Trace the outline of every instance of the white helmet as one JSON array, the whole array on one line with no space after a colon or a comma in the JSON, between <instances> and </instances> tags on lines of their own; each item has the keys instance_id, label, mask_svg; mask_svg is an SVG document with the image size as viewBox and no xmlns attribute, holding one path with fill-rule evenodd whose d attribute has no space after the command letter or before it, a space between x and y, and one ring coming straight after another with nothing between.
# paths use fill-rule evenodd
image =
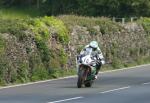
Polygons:
<instances>
[{"instance_id":1,"label":"white helmet","mask_svg":"<svg viewBox=\"0 0 150 103\"><path fill-rule=\"evenodd\" d=\"M91 41L89 45L93 48L96 48L94 49L98 48L98 44L97 41Z\"/></svg>"}]
</instances>

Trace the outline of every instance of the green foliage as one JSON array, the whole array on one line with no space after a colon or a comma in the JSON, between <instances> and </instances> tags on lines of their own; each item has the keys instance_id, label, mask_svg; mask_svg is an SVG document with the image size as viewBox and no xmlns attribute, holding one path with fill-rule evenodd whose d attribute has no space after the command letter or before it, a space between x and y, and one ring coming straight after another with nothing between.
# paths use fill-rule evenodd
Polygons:
<instances>
[{"instance_id":1,"label":"green foliage","mask_svg":"<svg viewBox=\"0 0 150 103\"><path fill-rule=\"evenodd\" d=\"M6 13L14 18L16 16L11 13L15 10L15 11L19 12L17 14L18 17L20 17L35 16L44 14L47 15L51 15L70 14L74 14L90 16L105 16L109 17L118 16L126 17L133 16L145 16L149 17L150 15L150 1L148 0L93 0L95 1L91 0L28 0L24 1L16 0L1 0L0 5L0 6L2 5L4 7L10 7L10 11L13 11ZM7 17L6 15L5 17ZM19 16L18 15L19 13Z\"/></svg>"},{"instance_id":2,"label":"green foliage","mask_svg":"<svg viewBox=\"0 0 150 103\"><path fill-rule=\"evenodd\" d=\"M58 72L57 69L61 67L62 69L66 63L68 58L67 55L63 49L58 50L58 51L50 49L47 44L47 41L52 37L50 36L55 35L62 44L68 43L69 39L68 31L63 22L53 17L44 17L42 18L37 18L29 21L29 26L31 30L34 34L34 38L35 38L38 50L39 50L42 62L45 65L42 65L37 68L33 71L32 80L38 80L45 79L50 77L55 78L58 76L56 75L61 75L61 72ZM50 71L49 73L47 72ZM46 68L48 69L45 69Z\"/></svg>"},{"instance_id":3,"label":"green foliage","mask_svg":"<svg viewBox=\"0 0 150 103\"><path fill-rule=\"evenodd\" d=\"M29 75L28 71L29 67L27 63L19 63L19 67L17 71L18 75L17 76L17 82L20 83L24 83L29 81Z\"/></svg>"},{"instance_id":4,"label":"green foliage","mask_svg":"<svg viewBox=\"0 0 150 103\"><path fill-rule=\"evenodd\" d=\"M30 26L33 32L36 36L35 38L39 40L43 39L47 39L52 35L50 34L54 32L53 31L50 30L54 29L55 31L55 35L59 38L60 42L64 43L68 43L69 39L68 31L67 29L61 20L59 20L53 17L48 17L46 16L42 18L37 18L31 21L29 22L31 22Z\"/></svg>"},{"instance_id":5,"label":"green foliage","mask_svg":"<svg viewBox=\"0 0 150 103\"><path fill-rule=\"evenodd\" d=\"M16 19L10 19L6 18L6 19L2 18L0 21L0 33L6 33L10 35L11 36L12 35L18 39L14 42L19 42L20 46L24 41L24 40L28 40L30 36L35 39L31 42L35 42L38 50L38 51L33 52L36 54L33 54L32 48L25 45L24 46L28 55L27 55L29 58L29 62L26 63L22 61L18 62L19 61L13 62L9 61L5 63L5 61L7 61L7 58L4 62L0 62L0 75L1 79L0 80L0 84L2 85L9 83L22 83L30 81L42 80L45 79L54 78L53 74L55 75L58 72L59 77L63 74L59 74L59 73L63 73L64 76L66 74L65 73L57 71L58 68L66 68L66 64L68 60L68 57L66 53L62 47L62 45L67 44L69 40L68 30L67 29L61 20L59 20L53 17L45 17L41 18L36 18ZM5 45L7 41L3 40L2 35L0 35L0 56L5 53ZM58 50L54 48L50 48L51 45L49 44L53 34L57 42L59 42L58 46L60 46ZM56 69L57 70L51 74L50 74L52 69ZM8 56L5 56L0 59L3 59Z\"/></svg>"},{"instance_id":6,"label":"green foliage","mask_svg":"<svg viewBox=\"0 0 150 103\"><path fill-rule=\"evenodd\" d=\"M145 63L149 64L150 62L150 56L146 56L142 58L144 60L144 64Z\"/></svg>"},{"instance_id":7,"label":"green foliage","mask_svg":"<svg viewBox=\"0 0 150 103\"><path fill-rule=\"evenodd\" d=\"M48 79L49 78L48 73L48 71L44 68L42 67L44 66L40 66L38 67L35 69L34 69L31 79L33 81L41 80Z\"/></svg>"},{"instance_id":8,"label":"green foliage","mask_svg":"<svg viewBox=\"0 0 150 103\"><path fill-rule=\"evenodd\" d=\"M65 52L64 49L62 49L59 51L59 55L58 55L60 58L60 62L63 66L64 65L66 64L68 60L68 56Z\"/></svg>"},{"instance_id":9,"label":"green foliage","mask_svg":"<svg viewBox=\"0 0 150 103\"><path fill-rule=\"evenodd\" d=\"M49 17L45 16L42 20L43 22L49 26L50 26L56 30L56 33L60 41L60 42L64 43L68 43L69 39L68 31L66 27L62 21L57 19L53 17Z\"/></svg>"},{"instance_id":10,"label":"green foliage","mask_svg":"<svg viewBox=\"0 0 150 103\"><path fill-rule=\"evenodd\" d=\"M145 64L149 64L150 62L150 56L144 56L137 58L136 61L138 65Z\"/></svg>"},{"instance_id":11,"label":"green foliage","mask_svg":"<svg viewBox=\"0 0 150 103\"><path fill-rule=\"evenodd\" d=\"M0 7L0 17L4 19L23 19L31 17L36 17L42 15L39 10L38 10L34 7L18 7L12 6L14 7Z\"/></svg>"},{"instance_id":12,"label":"green foliage","mask_svg":"<svg viewBox=\"0 0 150 103\"><path fill-rule=\"evenodd\" d=\"M50 36L50 32L48 26L43 22L42 22L40 18L37 18L30 21L31 22L30 27L34 34L35 34L35 38L37 41L44 40L48 40Z\"/></svg>"},{"instance_id":13,"label":"green foliage","mask_svg":"<svg viewBox=\"0 0 150 103\"><path fill-rule=\"evenodd\" d=\"M46 44L46 42L50 37L51 36L50 32L48 28L45 24L46 23L44 23L38 18L31 20L29 25L31 29L34 34L34 37L36 41L37 47L39 50L41 55L42 61L47 63L48 61L49 63L50 57L50 53L49 49Z\"/></svg>"},{"instance_id":14,"label":"green foliage","mask_svg":"<svg viewBox=\"0 0 150 103\"><path fill-rule=\"evenodd\" d=\"M139 21L139 23L141 23L148 34L150 34L150 18L141 18Z\"/></svg>"},{"instance_id":15,"label":"green foliage","mask_svg":"<svg viewBox=\"0 0 150 103\"><path fill-rule=\"evenodd\" d=\"M63 23L63 22L53 17L45 17L41 18L38 18L34 19L29 22L29 25L31 29L34 34L34 35L36 42L38 48L40 52L42 60L46 66L47 69L50 61L53 62L53 59L52 61L50 60L51 56L51 53L49 47L48 49L47 41L51 38L52 34L58 37L60 42L63 43L68 43L69 39L68 33L67 29ZM63 54L65 52L61 51L62 55L61 53L60 58L58 60L62 63L66 62L67 58L66 60L66 55ZM55 32L52 32L54 31L55 29ZM52 29L53 31L51 31ZM58 66L60 66L59 64Z\"/></svg>"},{"instance_id":16,"label":"green foliage","mask_svg":"<svg viewBox=\"0 0 150 103\"><path fill-rule=\"evenodd\" d=\"M77 51L78 55L84 47L84 45L80 46L78 46Z\"/></svg>"},{"instance_id":17,"label":"green foliage","mask_svg":"<svg viewBox=\"0 0 150 103\"><path fill-rule=\"evenodd\" d=\"M89 32L92 34L96 35L97 33L97 31L92 27L97 26L101 27L100 28L101 33L104 34L108 33L108 35L110 31L117 32L115 31L119 31L120 27L121 28L118 24L113 22L108 18L102 18L104 17L100 18L85 17L81 16L67 15L62 15L64 16L59 16L60 19L66 24L68 28L73 29L72 27L76 26L77 25L84 26L82 27L87 27Z\"/></svg>"},{"instance_id":18,"label":"green foliage","mask_svg":"<svg viewBox=\"0 0 150 103\"><path fill-rule=\"evenodd\" d=\"M30 75L29 73L29 77L31 81L35 81L39 80L48 79L48 71L42 62L42 61L39 55L37 54L32 54L29 59L29 69L30 67L29 71Z\"/></svg>"},{"instance_id":19,"label":"green foliage","mask_svg":"<svg viewBox=\"0 0 150 103\"><path fill-rule=\"evenodd\" d=\"M27 25L25 21L23 20L18 19L20 20L17 19L2 19L1 17L0 22L0 33L7 33L12 34L18 38L18 40L22 40L25 36L25 35L24 31L27 30Z\"/></svg>"},{"instance_id":20,"label":"green foliage","mask_svg":"<svg viewBox=\"0 0 150 103\"><path fill-rule=\"evenodd\" d=\"M6 85L8 83L14 82L16 78L16 73L14 72L15 68L14 70L13 65L11 65L11 63L7 58L6 54L6 50L7 44L5 40L0 33L0 85Z\"/></svg>"},{"instance_id":21,"label":"green foliage","mask_svg":"<svg viewBox=\"0 0 150 103\"><path fill-rule=\"evenodd\" d=\"M50 58L50 51L45 42L41 40L39 41L37 41L37 46L39 50L41 53L42 61L45 62L49 62Z\"/></svg>"},{"instance_id":22,"label":"green foliage","mask_svg":"<svg viewBox=\"0 0 150 103\"><path fill-rule=\"evenodd\" d=\"M57 78L61 76L62 76L62 70L60 69L52 69L50 73L52 78Z\"/></svg>"},{"instance_id":23,"label":"green foliage","mask_svg":"<svg viewBox=\"0 0 150 103\"><path fill-rule=\"evenodd\" d=\"M88 30L92 36L95 36L99 33L93 28L88 28Z\"/></svg>"},{"instance_id":24,"label":"green foliage","mask_svg":"<svg viewBox=\"0 0 150 103\"><path fill-rule=\"evenodd\" d=\"M54 78L63 77L67 75L67 76L76 74L76 73L75 69L67 69L69 70L65 69L52 69L51 72L51 76L50 74L51 78Z\"/></svg>"},{"instance_id":25,"label":"green foliage","mask_svg":"<svg viewBox=\"0 0 150 103\"><path fill-rule=\"evenodd\" d=\"M51 50L51 57L50 64L50 68L52 68L56 69L61 67L62 68L66 69L65 66L68 60L68 56L62 48L61 49L56 51L57 50Z\"/></svg>"},{"instance_id":26,"label":"green foliage","mask_svg":"<svg viewBox=\"0 0 150 103\"><path fill-rule=\"evenodd\" d=\"M150 1L148 0L94 0L96 1L90 0L60 0L47 0L43 5L43 6L47 5L44 10L45 10L46 13L52 15L69 14L74 14L90 16L105 16L110 17L116 16L120 17L120 16L124 17L137 16L150 16ZM59 9L60 8L62 9Z\"/></svg>"},{"instance_id":27,"label":"green foliage","mask_svg":"<svg viewBox=\"0 0 150 103\"><path fill-rule=\"evenodd\" d=\"M0 55L4 53L6 44L5 43L4 39L0 36Z\"/></svg>"},{"instance_id":28,"label":"green foliage","mask_svg":"<svg viewBox=\"0 0 150 103\"><path fill-rule=\"evenodd\" d=\"M6 84L5 77L5 68L7 68L7 66L6 62L3 62L5 61L1 59L5 59L3 58L5 57L1 56L0 61L0 85L5 85Z\"/></svg>"},{"instance_id":29,"label":"green foliage","mask_svg":"<svg viewBox=\"0 0 150 103\"><path fill-rule=\"evenodd\" d=\"M0 21L0 33L7 33L7 34L15 36L17 39L16 43L20 44L22 43L26 50L27 54L25 52L27 62L22 62L24 61L13 63L13 58L11 61L5 54L5 47L7 47L7 41L3 40L3 39L0 34L0 57L1 55L0 64L0 85L4 85L8 83L13 83L15 82L20 83L30 81L42 80L52 78L56 78L62 76L68 75L75 74L74 70L70 68L67 68L68 56L67 51L63 48L65 43L66 45L69 41L69 34L68 27L71 31L74 26L79 25L85 27L87 27L90 34L97 35L99 31L104 35L106 34L111 36L112 33L115 33L122 30L122 28L118 25L107 18L97 18L83 17L79 17L71 15L72 16L59 16L60 20L59 20L54 17L44 17L36 18L14 19L6 19L2 18ZM119 46L118 42L114 42L113 44L112 42L112 49L111 47L108 54L107 54L112 60L113 61L112 66L106 66L105 68L113 69L131 66L127 63L124 63L123 59L121 58L117 55ZM143 63L147 63L150 61L148 56L137 59L137 53L143 54L146 52L145 51L141 49L131 48L133 49L129 50L131 58L135 60L134 64L138 63L139 64ZM30 38L32 36L33 40L29 42L35 42L36 46L34 47L32 48L27 46L23 44L26 39L25 40L26 37ZM149 18L144 18L144 21L142 21L143 25L144 25L149 22ZM80 52L83 47L82 45L81 47L77 47L77 51ZM100 30L95 30L94 26L99 26ZM144 26L145 30L149 31L149 26ZM16 64L17 68L13 65ZM52 39L56 39L53 42ZM34 48L35 51L31 51ZM81 38L82 40L82 36L80 34ZM65 25L67 25L67 29Z\"/></svg>"},{"instance_id":30,"label":"green foliage","mask_svg":"<svg viewBox=\"0 0 150 103\"><path fill-rule=\"evenodd\" d=\"M13 67L15 66L13 66L11 61L9 60L8 59L5 55L4 53L4 55L0 55L0 79L1 77L0 82L1 85L6 85L7 84L16 82L17 78L17 75L16 68Z\"/></svg>"},{"instance_id":31,"label":"green foliage","mask_svg":"<svg viewBox=\"0 0 150 103\"><path fill-rule=\"evenodd\" d=\"M113 68L118 69L124 67L122 60L118 58L113 58L112 65Z\"/></svg>"}]
</instances>

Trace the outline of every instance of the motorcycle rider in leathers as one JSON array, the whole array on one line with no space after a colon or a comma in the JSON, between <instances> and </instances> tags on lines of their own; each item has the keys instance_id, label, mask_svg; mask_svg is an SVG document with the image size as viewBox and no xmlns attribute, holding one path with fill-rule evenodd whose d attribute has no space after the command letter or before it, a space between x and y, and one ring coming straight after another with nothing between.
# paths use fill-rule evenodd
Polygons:
<instances>
[{"instance_id":1,"label":"motorcycle rider in leathers","mask_svg":"<svg viewBox=\"0 0 150 103\"><path fill-rule=\"evenodd\" d=\"M97 76L100 69L103 64L105 64L105 61L102 53L98 45L97 41L92 41L87 45L85 46L77 57L77 63L80 63L81 58L85 55L86 52L91 52L92 56L97 57L95 58L99 61L96 63L96 72L95 79L97 79Z\"/></svg>"}]
</instances>

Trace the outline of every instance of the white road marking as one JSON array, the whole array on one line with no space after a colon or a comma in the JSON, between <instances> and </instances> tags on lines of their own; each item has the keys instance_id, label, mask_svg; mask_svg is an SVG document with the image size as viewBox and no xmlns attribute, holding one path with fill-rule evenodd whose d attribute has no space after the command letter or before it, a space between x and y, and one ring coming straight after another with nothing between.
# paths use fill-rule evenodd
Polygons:
<instances>
[{"instance_id":1,"label":"white road marking","mask_svg":"<svg viewBox=\"0 0 150 103\"><path fill-rule=\"evenodd\" d=\"M102 92L99 93L103 93L102 94L111 92L121 90L130 88L130 86L126 86L128 87L125 87L114 89Z\"/></svg>"},{"instance_id":2,"label":"white road marking","mask_svg":"<svg viewBox=\"0 0 150 103\"><path fill-rule=\"evenodd\" d=\"M81 97L76 97L67 99L55 101L49 102L47 103L58 103L68 101L80 99L85 97L79 96Z\"/></svg>"},{"instance_id":3,"label":"white road marking","mask_svg":"<svg viewBox=\"0 0 150 103\"><path fill-rule=\"evenodd\" d=\"M0 91L2 89L5 89L17 87L30 85L42 83L48 82L52 81L65 79L70 78L74 78L78 76L74 75L73 76L69 76L60 78L47 80L43 81L31 82L24 84L12 85L10 86L0 87ZM139 67L150 66L150 64L144 64L146 65L141 65L127 68L118 69L114 70L110 70L102 72L99 73L107 73L114 72L121 71L129 69L138 68Z\"/></svg>"},{"instance_id":4,"label":"white road marking","mask_svg":"<svg viewBox=\"0 0 150 103\"><path fill-rule=\"evenodd\" d=\"M146 64L144 65L140 65L131 67L118 69L114 70L110 70L102 72L99 73L105 73L114 72L126 70L131 69L137 68L141 67L150 66L150 64Z\"/></svg>"},{"instance_id":5,"label":"white road marking","mask_svg":"<svg viewBox=\"0 0 150 103\"><path fill-rule=\"evenodd\" d=\"M146 82L148 83L143 83L143 85L147 85L150 84L150 82Z\"/></svg>"},{"instance_id":6,"label":"white road marking","mask_svg":"<svg viewBox=\"0 0 150 103\"><path fill-rule=\"evenodd\" d=\"M60 78L47 80L43 81L31 82L23 84L14 85L2 87L0 87L0 91L2 89L5 89L17 87L31 85L36 84L49 82L52 81L65 79L70 78L75 78L77 76L75 75L71 76L65 77Z\"/></svg>"}]
</instances>

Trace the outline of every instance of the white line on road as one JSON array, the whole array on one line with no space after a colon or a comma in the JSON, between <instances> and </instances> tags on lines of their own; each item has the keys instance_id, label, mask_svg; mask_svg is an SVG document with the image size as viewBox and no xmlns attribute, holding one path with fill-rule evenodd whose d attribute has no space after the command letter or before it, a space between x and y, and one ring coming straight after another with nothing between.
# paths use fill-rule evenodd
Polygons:
<instances>
[{"instance_id":1,"label":"white line on road","mask_svg":"<svg viewBox=\"0 0 150 103\"><path fill-rule=\"evenodd\" d=\"M104 72L100 72L101 74L104 73L108 73L121 71L126 70L137 68L148 66L150 66L150 64L143 64L145 65L140 65L131 67L118 69L105 71Z\"/></svg>"},{"instance_id":2,"label":"white line on road","mask_svg":"<svg viewBox=\"0 0 150 103\"><path fill-rule=\"evenodd\" d=\"M49 102L47 103L58 103L68 101L80 99L85 97L80 96L82 97L76 97L67 99L55 101Z\"/></svg>"},{"instance_id":3,"label":"white line on road","mask_svg":"<svg viewBox=\"0 0 150 103\"><path fill-rule=\"evenodd\" d=\"M31 82L23 84L14 85L2 87L0 87L0 91L2 89L5 89L17 87L26 86L35 84L44 83L57 80L61 80L66 79L73 78L77 77L74 75L72 76L62 77L60 78L47 80L34 82Z\"/></svg>"},{"instance_id":4,"label":"white line on road","mask_svg":"<svg viewBox=\"0 0 150 103\"><path fill-rule=\"evenodd\" d=\"M147 85L150 84L150 82L146 82L148 83L143 83L143 85Z\"/></svg>"},{"instance_id":5,"label":"white line on road","mask_svg":"<svg viewBox=\"0 0 150 103\"><path fill-rule=\"evenodd\" d=\"M130 86L126 86L128 87L125 87L114 89L102 92L99 93L104 93L102 94L107 93L120 90L126 89L130 88Z\"/></svg>"}]
</instances>

